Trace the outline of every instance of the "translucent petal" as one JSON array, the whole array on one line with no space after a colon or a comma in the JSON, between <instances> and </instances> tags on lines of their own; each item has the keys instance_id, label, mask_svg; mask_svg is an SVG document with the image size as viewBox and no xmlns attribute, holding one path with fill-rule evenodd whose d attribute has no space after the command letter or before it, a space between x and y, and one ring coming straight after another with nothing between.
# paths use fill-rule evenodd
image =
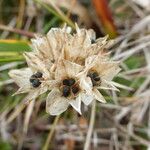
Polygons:
<instances>
[{"instance_id":1,"label":"translucent petal","mask_svg":"<svg viewBox=\"0 0 150 150\"><path fill-rule=\"evenodd\" d=\"M81 77L80 82L80 87L88 93L91 92L91 91L93 87L93 85L91 79L88 77Z\"/></svg>"},{"instance_id":2,"label":"translucent petal","mask_svg":"<svg viewBox=\"0 0 150 150\"><path fill-rule=\"evenodd\" d=\"M83 93L82 96L82 101L85 105L89 105L93 100L95 98L91 95L90 95Z\"/></svg>"},{"instance_id":3,"label":"translucent petal","mask_svg":"<svg viewBox=\"0 0 150 150\"><path fill-rule=\"evenodd\" d=\"M63 98L59 90L57 89L53 89L48 95L47 99L46 100L46 112L50 114L51 115L59 115L65 111L67 110L65 109L67 109L69 105L68 101L64 96Z\"/></svg>"},{"instance_id":4,"label":"translucent petal","mask_svg":"<svg viewBox=\"0 0 150 150\"><path fill-rule=\"evenodd\" d=\"M62 49L66 43L67 44L72 38L72 35L66 32L67 31L63 29L53 28L48 32L47 36L49 43L50 46L52 51L53 51L54 59L57 60L61 53Z\"/></svg>"},{"instance_id":5,"label":"translucent petal","mask_svg":"<svg viewBox=\"0 0 150 150\"><path fill-rule=\"evenodd\" d=\"M74 100L69 100L69 104L80 114L81 114L81 95L79 93L79 96Z\"/></svg>"},{"instance_id":6,"label":"translucent petal","mask_svg":"<svg viewBox=\"0 0 150 150\"><path fill-rule=\"evenodd\" d=\"M64 62L66 72L68 75L68 76L72 77L73 75L73 77L77 75L83 68L82 66L75 63L71 62L67 60L62 61Z\"/></svg>"},{"instance_id":7,"label":"translucent petal","mask_svg":"<svg viewBox=\"0 0 150 150\"><path fill-rule=\"evenodd\" d=\"M97 89L93 89L93 92L92 93L95 99L99 101L99 102L106 103L106 101L102 95Z\"/></svg>"},{"instance_id":8,"label":"translucent petal","mask_svg":"<svg viewBox=\"0 0 150 150\"><path fill-rule=\"evenodd\" d=\"M35 51L36 49L36 52L41 54L45 59L53 60L54 58L53 59L53 54L49 44L47 38L43 36L36 35L36 38L31 40L32 42L32 46L33 44Z\"/></svg>"},{"instance_id":9,"label":"translucent petal","mask_svg":"<svg viewBox=\"0 0 150 150\"><path fill-rule=\"evenodd\" d=\"M106 80L111 81L114 77L115 76L119 73L121 69L119 67L119 63L117 62L110 62L112 61L106 62L102 62L104 61L100 62L99 60L99 64L98 62L94 67L98 72L99 73L101 78Z\"/></svg>"},{"instance_id":10,"label":"translucent petal","mask_svg":"<svg viewBox=\"0 0 150 150\"><path fill-rule=\"evenodd\" d=\"M24 57L25 57L28 64L30 68L34 71L40 71L44 72L44 75L48 76L49 78L50 74L46 67L46 64L40 59L39 58L37 54L32 52L26 52L28 53L24 53Z\"/></svg>"},{"instance_id":11,"label":"translucent petal","mask_svg":"<svg viewBox=\"0 0 150 150\"><path fill-rule=\"evenodd\" d=\"M25 69L12 70L9 72L9 76L14 80L19 87L23 89L22 91L22 93L24 89L26 92L31 88L30 81L29 80L31 76L33 73L31 69L29 68L23 68Z\"/></svg>"}]
</instances>

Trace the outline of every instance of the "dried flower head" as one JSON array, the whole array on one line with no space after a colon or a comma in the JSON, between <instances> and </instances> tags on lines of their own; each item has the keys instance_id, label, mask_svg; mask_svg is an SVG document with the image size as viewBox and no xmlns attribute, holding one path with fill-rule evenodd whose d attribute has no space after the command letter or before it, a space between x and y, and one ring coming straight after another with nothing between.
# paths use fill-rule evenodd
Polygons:
<instances>
[{"instance_id":1,"label":"dried flower head","mask_svg":"<svg viewBox=\"0 0 150 150\"><path fill-rule=\"evenodd\" d=\"M18 70L14 70L10 71L9 75L13 78L20 88L16 94L28 92L27 100L34 99L39 95L49 90L52 90L48 95L46 102L46 110L49 114L54 115L58 115L65 111L68 107L70 105L76 110L80 113L81 101L88 105L93 99L97 99L101 102L105 102L105 100L99 91L99 89L116 89L112 81L113 77L119 72L118 62L111 61L108 55L103 52L112 42L107 41L107 36L96 40L95 36L95 32L92 30L80 29L76 24L76 33L72 34L70 28L64 26L62 29L58 28L52 28L46 36L37 35L35 39L32 39L33 52L26 52L24 55L28 64L29 68Z\"/></svg>"}]
</instances>

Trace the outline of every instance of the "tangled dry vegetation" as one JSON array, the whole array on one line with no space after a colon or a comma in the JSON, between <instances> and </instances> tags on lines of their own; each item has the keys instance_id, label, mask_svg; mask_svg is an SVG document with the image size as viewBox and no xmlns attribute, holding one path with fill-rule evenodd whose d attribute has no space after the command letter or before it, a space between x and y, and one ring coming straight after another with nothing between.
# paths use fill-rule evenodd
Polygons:
<instances>
[{"instance_id":1,"label":"tangled dry vegetation","mask_svg":"<svg viewBox=\"0 0 150 150\"><path fill-rule=\"evenodd\" d=\"M98 4L96 0L90 1L86 0L82 1L57 0L55 1L45 0L41 2L40 0L20 0L19 4L11 0L0 1L0 34L1 39L0 42L0 136L0 149L4 150L19 149L30 149L36 150L40 149L63 150L79 150L83 149L100 150L143 150L150 149L150 61L150 11L148 5L141 4L140 0L136 1L124 0L109 0L109 8L113 13L113 17L116 27L110 18L108 21L102 14L108 13L105 6L104 12L99 12L97 8ZM80 115L74 110L71 107L58 117L51 116L45 112L46 98L48 93L39 96L36 100L29 103L24 103L25 94L11 96L18 88L11 78L9 78L8 73L11 69L17 69L28 66L22 56L23 52L32 50L28 45L35 32L45 34L53 27L60 27L65 22L74 29L74 22L78 23L80 27L89 28L93 28L97 34L97 38L109 34L115 41L107 51L111 51L111 57L113 61L119 61L122 70L114 80L120 92L113 90L103 90L102 94L108 103L103 104L98 102L94 102L88 106L82 105L82 115ZM12 39L17 41L7 40ZM109 27L112 25L111 30Z\"/></svg>"}]
</instances>

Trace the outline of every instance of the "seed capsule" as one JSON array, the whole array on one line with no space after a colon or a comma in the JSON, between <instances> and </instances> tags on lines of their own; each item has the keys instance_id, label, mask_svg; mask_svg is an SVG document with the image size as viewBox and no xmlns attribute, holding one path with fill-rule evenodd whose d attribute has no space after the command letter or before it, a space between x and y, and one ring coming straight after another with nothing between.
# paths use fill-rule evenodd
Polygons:
<instances>
[{"instance_id":1,"label":"seed capsule","mask_svg":"<svg viewBox=\"0 0 150 150\"><path fill-rule=\"evenodd\" d=\"M100 81L100 77L95 77L97 78L94 78L95 81Z\"/></svg>"},{"instance_id":2,"label":"seed capsule","mask_svg":"<svg viewBox=\"0 0 150 150\"><path fill-rule=\"evenodd\" d=\"M40 72L36 72L34 75L35 78L41 78L43 74Z\"/></svg>"},{"instance_id":3,"label":"seed capsule","mask_svg":"<svg viewBox=\"0 0 150 150\"><path fill-rule=\"evenodd\" d=\"M62 93L63 91L63 96L66 97L68 97L70 94L70 87L68 86L64 86L62 90L63 90Z\"/></svg>"},{"instance_id":4,"label":"seed capsule","mask_svg":"<svg viewBox=\"0 0 150 150\"><path fill-rule=\"evenodd\" d=\"M93 79L94 79L99 76L97 72L93 72L92 75Z\"/></svg>"},{"instance_id":5,"label":"seed capsule","mask_svg":"<svg viewBox=\"0 0 150 150\"><path fill-rule=\"evenodd\" d=\"M70 78L69 81L69 86L71 86L75 84L75 80L72 78Z\"/></svg>"},{"instance_id":6,"label":"seed capsule","mask_svg":"<svg viewBox=\"0 0 150 150\"><path fill-rule=\"evenodd\" d=\"M71 89L73 94L77 94L79 91L79 87L77 86L73 86L72 89Z\"/></svg>"},{"instance_id":7,"label":"seed capsule","mask_svg":"<svg viewBox=\"0 0 150 150\"><path fill-rule=\"evenodd\" d=\"M94 44L96 41L93 39L91 39L91 44Z\"/></svg>"},{"instance_id":8,"label":"seed capsule","mask_svg":"<svg viewBox=\"0 0 150 150\"><path fill-rule=\"evenodd\" d=\"M30 79L30 81L33 87L35 88L39 87L41 83L39 79Z\"/></svg>"},{"instance_id":9,"label":"seed capsule","mask_svg":"<svg viewBox=\"0 0 150 150\"><path fill-rule=\"evenodd\" d=\"M72 78L68 79L64 79L63 81L63 85L71 86L75 84L75 80Z\"/></svg>"},{"instance_id":10,"label":"seed capsule","mask_svg":"<svg viewBox=\"0 0 150 150\"><path fill-rule=\"evenodd\" d=\"M64 79L63 81L63 85L65 85L69 86L69 80L68 79Z\"/></svg>"},{"instance_id":11,"label":"seed capsule","mask_svg":"<svg viewBox=\"0 0 150 150\"><path fill-rule=\"evenodd\" d=\"M99 75L95 70L94 72L92 71L90 72L89 72L87 76L89 76L91 79L93 86L99 85L100 83L100 79Z\"/></svg>"},{"instance_id":12,"label":"seed capsule","mask_svg":"<svg viewBox=\"0 0 150 150\"><path fill-rule=\"evenodd\" d=\"M37 72L30 77L30 82L32 85L32 86L36 88L37 86L38 88L41 83L39 79L40 78L41 78L43 74L41 72Z\"/></svg>"}]
</instances>

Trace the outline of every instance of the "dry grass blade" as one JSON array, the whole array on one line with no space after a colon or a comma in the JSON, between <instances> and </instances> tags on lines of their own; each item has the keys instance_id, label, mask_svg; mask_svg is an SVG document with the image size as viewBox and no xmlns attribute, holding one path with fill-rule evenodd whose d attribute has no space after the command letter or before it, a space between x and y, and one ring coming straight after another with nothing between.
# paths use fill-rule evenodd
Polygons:
<instances>
[{"instance_id":1,"label":"dry grass blade","mask_svg":"<svg viewBox=\"0 0 150 150\"><path fill-rule=\"evenodd\" d=\"M96 100L94 100L92 104L91 113L90 121L88 130L85 143L84 148L84 150L86 150L90 149L91 138L93 131L95 121L96 107Z\"/></svg>"},{"instance_id":2,"label":"dry grass blade","mask_svg":"<svg viewBox=\"0 0 150 150\"><path fill-rule=\"evenodd\" d=\"M56 116L56 117L53 123L52 128L51 128L45 143L42 149L43 150L48 150L49 145L55 130L57 124L60 117L61 116Z\"/></svg>"},{"instance_id":3,"label":"dry grass blade","mask_svg":"<svg viewBox=\"0 0 150 150\"><path fill-rule=\"evenodd\" d=\"M20 111L24 111L22 110L24 109L26 105L23 103L22 103L16 107L14 111L10 114L6 121L7 124L11 123L17 116L20 116L18 115L22 112Z\"/></svg>"}]
</instances>

